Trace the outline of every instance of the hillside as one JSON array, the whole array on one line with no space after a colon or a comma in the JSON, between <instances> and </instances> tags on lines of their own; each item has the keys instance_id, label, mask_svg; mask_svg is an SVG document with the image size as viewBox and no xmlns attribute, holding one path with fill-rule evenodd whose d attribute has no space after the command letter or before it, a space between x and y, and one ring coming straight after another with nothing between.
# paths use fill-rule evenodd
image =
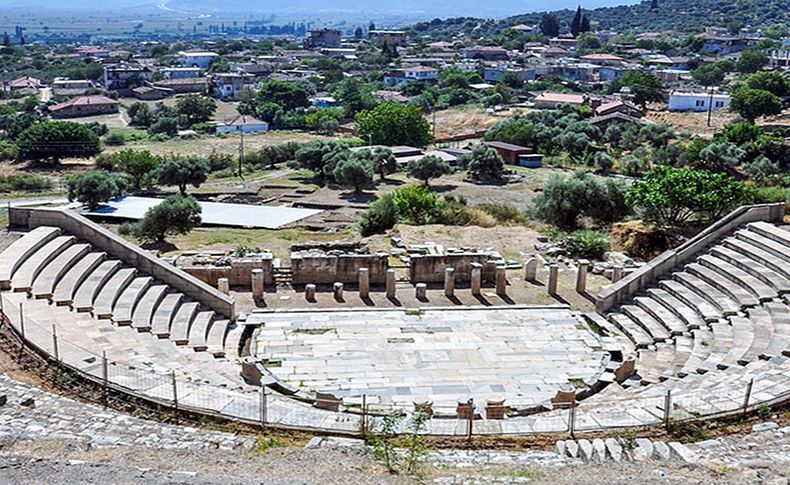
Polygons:
<instances>
[{"instance_id":1,"label":"hillside","mask_svg":"<svg viewBox=\"0 0 790 485\"><path fill-rule=\"evenodd\" d=\"M673 29L684 32L701 32L706 26L715 25L723 26L734 20L742 22L744 26L773 26L790 22L790 0L764 0L754 1L732 0L658 0L658 9L651 9L651 1L644 1L638 4L596 8L587 11L593 22L598 24L598 30L615 30L625 32L645 32L669 30ZM523 23L528 24L538 23L545 12L535 12L527 14L510 17L501 21L485 21L478 18L458 18L419 24L414 27L416 31L438 35L445 35L476 28L481 34L493 34L510 26ZM567 9L554 11L566 28L574 14L574 10Z\"/></svg>"}]
</instances>

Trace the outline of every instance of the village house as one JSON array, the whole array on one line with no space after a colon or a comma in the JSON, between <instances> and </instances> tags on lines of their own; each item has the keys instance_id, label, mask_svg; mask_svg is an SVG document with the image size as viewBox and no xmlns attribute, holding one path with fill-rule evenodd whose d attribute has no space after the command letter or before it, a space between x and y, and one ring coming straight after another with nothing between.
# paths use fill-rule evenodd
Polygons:
<instances>
[{"instance_id":1,"label":"village house","mask_svg":"<svg viewBox=\"0 0 790 485\"><path fill-rule=\"evenodd\" d=\"M136 87L142 86L146 81L150 80L151 72L150 68L136 64L129 64L123 63L119 64L109 65L104 67L104 87L109 90L123 91L130 90Z\"/></svg>"},{"instance_id":2,"label":"village house","mask_svg":"<svg viewBox=\"0 0 790 485\"><path fill-rule=\"evenodd\" d=\"M229 66L231 72L244 73L259 77L264 77L275 71L274 63L261 60L253 60L246 62L231 62Z\"/></svg>"},{"instance_id":3,"label":"village house","mask_svg":"<svg viewBox=\"0 0 790 485\"><path fill-rule=\"evenodd\" d=\"M250 116L242 115L236 116L238 117L226 119L217 126L216 131L217 134L248 133L261 133L269 131L269 124L266 122Z\"/></svg>"},{"instance_id":4,"label":"village house","mask_svg":"<svg viewBox=\"0 0 790 485\"><path fill-rule=\"evenodd\" d=\"M137 99L144 100L161 100L174 94L174 90L170 89L151 85L147 85L131 89L132 95Z\"/></svg>"},{"instance_id":5,"label":"village house","mask_svg":"<svg viewBox=\"0 0 790 485\"><path fill-rule=\"evenodd\" d=\"M389 46L389 47L406 45L406 35L405 31L385 30L372 30L368 32L368 41L378 47Z\"/></svg>"},{"instance_id":6,"label":"village house","mask_svg":"<svg viewBox=\"0 0 790 485\"><path fill-rule=\"evenodd\" d=\"M618 66L623 64L624 60L622 57L610 54L602 53L595 53L582 56L579 59L582 61L595 64L602 65Z\"/></svg>"},{"instance_id":7,"label":"village house","mask_svg":"<svg viewBox=\"0 0 790 485\"><path fill-rule=\"evenodd\" d=\"M461 53L463 57L470 59L490 61L504 61L509 59L509 55L507 50L501 47L483 46L476 46L474 47L462 49Z\"/></svg>"},{"instance_id":8,"label":"village house","mask_svg":"<svg viewBox=\"0 0 790 485\"><path fill-rule=\"evenodd\" d=\"M771 51L769 58L769 66L773 69L786 69L790 68L790 50L781 49L777 49Z\"/></svg>"},{"instance_id":9,"label":"village house","mask_svg":"<svg viewBox=\"0 0 790 485\"><path fill-rule=\"evenodd\" d=\"M203 69L208 69L213 62L220 56L214 52L199 50L190 50L188 51L182 51L178 53L182 67L197 67Z\"/></svg>"},{"instance_id":10,"label":"village house","mask_svg":"<svg viewBox=\"0 0 790 485\"><path fill-rule=\"evenodd\" d=\"M62 101L69 97L85 95L89 90L97 88L91 80L76 80L57 78L52 82L52 98L56 101Z\"/></svg>"},{"instance_id":11,"label":"village house","mask_svg":"<svg viewBox=\"0 0 790 485\"><path fill-rule=\"evenodd\" d=\"M703 48L709 53L723 55L740 52L749 48L751 44L751 40L743 37L717 36L710 36L704 40Z\"/></svg>"},{"instance_id":12,"label":"village house","mask_svg":"<svg viewBox=\"0 0 790 485\"><path fill-rule=\"evenodd\" d=\"M174 94L193 93L197 93L206 94L208 91L209 79L205 77L199 77L197 78L175 79L164 79L151 83L152 87L168 90Z\"/></svg>"},{"instance_id":13,"label":"village house","mask_svg":"<svg viewBox=\"0 0 790 485\"><path fill-rule=\"evenodd\" d=\"M23 95L37 95L41 89L45 86L41 80L29 76L25 76L10 81L6 84L5 88L7 92Z\"/></svg>"},{"instance_id":14,"label":"village house","mask_svg":"<svg viewBox=\"0 0 790 485\"><path fill-rule=\"evenodd\" d=\"M578 43L577 39L572 36L568 37L562 36L564 37L556 37L549 40L549 47L556 47L573 50L576 49Z\"/></svg>"},{"instance_id":15,"label":"village house","mask_svg":"<svg viewBox=\"0 0 790 485\"><path fill-rule=\"evenodd\" d=\"M437 80L439 76L439 69L423 66L412 66L393 71L384 76L384 83L389 86L393 86L415 81L427 81L431 82Z\"/></svg>"},{"instance_id":16,"label":"village house","mask_svg":"<svg viewBox=\"0 0 790 485\"><path fill-rule=\"evenodd\" d=\"M342 35L340 30L328 28L310 30L307 38L304 41L304 47L308 49L330 47L328 48L340 47Z\"/></svg>"},{"instance_id":17,"label":"village house","mask_svg":"<svg viewBox=\"0 0 790 485\"><path fill-rule=\"evenodd\" d=\"M255 86L255 76L244 73L214 73L211 78L213 90L217 97L223 100L239 100L245 92L253 90Z\"/></svg>"},{"instance_id":18,"label":"village house","mask_svg":"<svg viewBox=\"0 0 790 485\"><path fill-rule=\"evenodd\" d=\"M596 106L600 104L600 100L592 100L587 96L579 94L570 94L545 92L538 95L533 101L535 108L542 109L554 109L562 105L569 105L576 106L591 105L595 104Z\"/></svg>"},{"instance_id":19,"label":"village house","mask_svg":"<svg viewBox=\"0 0 790 485\"><path fill-rule=\"evenodd\" d=\"M79 96L58 104L49 107L52 118L73 118L100 115L105 114L118 113L120 104L118 101L103 95L91 95L87 96Z\"/></svg>"},{"instance_id":20,"label":"village house","mask_svg":"<svg viewBox=\"0 0 790 485\"><path fill-rule=\"evenodd\" d=\"M512 165L521 165L521 156L532 154L533 150L529 148L517 145L496 141L485 142L486 145L496 150L505 162Z\"/></svg>"},{"instance_id":21,"label":"village house","mask_svg":"<svg viewBox=\"0 0 790 485\"><path fill-rule=\"evenodd\" d=\"M729 94L716 92L712 93L708 92L671 91L669 95L668 111L691 111L704 112L710 109L714 110L727 109L730 105L731 98Z\"/></svg>"},{"instance_id":22,"label":"village house","mask_svg":"<svg viewBox=\"0 0 790 485\"><path fill-rule=\"evenodd\" d=\"M530 34L537 34L541 32L538 24L533 25L519 24L509 28L509 30L513 30L521 33Z\"/></svg>"},{"instance_id":23,"label":"village house","mask_svg":"<svg viewBox=\"0 0 790 485\"><path fill-rule=\"evenodd\" d=\"M199 77L203 71L201 68L195 67L164 67L159 69L159 72L164 79L190 79Z\"/></svg>"}]
</instances>

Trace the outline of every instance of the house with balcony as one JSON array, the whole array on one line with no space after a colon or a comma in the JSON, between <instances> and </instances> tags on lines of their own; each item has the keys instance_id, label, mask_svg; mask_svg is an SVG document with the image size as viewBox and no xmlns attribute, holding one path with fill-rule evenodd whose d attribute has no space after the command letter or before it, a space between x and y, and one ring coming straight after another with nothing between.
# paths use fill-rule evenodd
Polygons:
<instances>
[{"instance_id":1,"label":"house with balcony","mask_svg":"<svg viewBox=\"0 0 790 485\"><path fill-rule=\"evenodd\" d=\"M435 68L424 66L414 66L400 69L390 72L384 76L384 83L389 86L393 86L416 81L422 81L433 82L439 79L439 70Z\"/></svg>"},{"instance_id":2,"label":"house with balcony","mask_svg":"<svg viewBox=\"0 0 790 485\"><path fill-rule=\"evenodd\" d=\"M134 88L142 86L145 82L149 81L152 73L149 67L136 64L124 64L118 64L108 65L104 67L104 87L109 90L122 91L129 91Z\"/></svg>"},{"instance_id":3,"label":"house with balcony","mask_svg":"<svg viewBox=\"0 0 790 485\"><path fill-rule=\"evenodd\" d=\"M239 100L247 92L255 89L255 76L244 73L215 73L211 78L212 92L218 97L223 100Z\"/></svg>"}]
</instances>

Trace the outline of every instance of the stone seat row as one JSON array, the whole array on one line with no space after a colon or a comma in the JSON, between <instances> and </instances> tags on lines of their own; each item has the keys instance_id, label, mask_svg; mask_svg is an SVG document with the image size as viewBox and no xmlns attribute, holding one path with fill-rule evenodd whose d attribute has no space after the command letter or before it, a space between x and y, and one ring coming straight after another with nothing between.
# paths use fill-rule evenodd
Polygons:
<instances>
[{"instance_id":1,"label":"stone seat row","mask_svg":"<svg viewBox=\"0 0 790 485\"><path fill-rule=\"evenodd\" d=\"M787 305L790 291L790 232L785 227L766 223L753 223L725 238L692 261L671 273L670 277L659 282L606 316L606 322L596 321L610 331L629 339L638 357L636 368L640 385L653 384L663 380L745 365L756 360L790 354L790 309Z\"/></svg>"},{"instance_id":2,"label":"stone seat row","mask_svg":"<svg viewBox=\"0 0 790 485\"><path fill-rule=\"evenodd\" d=\"M77 242L75 236L61 235L57 228L39 227L19 238L0 254L0 286L18 292L24 292L37 299L45 299L59 306L68 306L78 312L90 312L96 319L109 319L119 326L131 326L141 332L151 332L159 338L169 339L178 345L187 345L198 351L208 351L218 358L225 355L225 340L229 325L228 321L215 315L213 311L202 310L199 303L188 301L184 295L146 275L140 275L136 269L125 267L121 261L108 258L104 252L93 251L89 244Z\"/></svg>"}]
</instances>

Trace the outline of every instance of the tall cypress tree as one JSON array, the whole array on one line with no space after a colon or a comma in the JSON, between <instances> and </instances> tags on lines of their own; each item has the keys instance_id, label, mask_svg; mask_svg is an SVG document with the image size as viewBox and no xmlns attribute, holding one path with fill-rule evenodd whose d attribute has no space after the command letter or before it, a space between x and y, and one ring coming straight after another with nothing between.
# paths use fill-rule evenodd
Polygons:
<instances>
[{"instance_id":1,"label":"tall cypress tree","mask_svg":"<svg viewBox=\"0 0 790 485\"><path fill-rule=\"evenodd\" d=\"M589 32L591 29L590 20L586 14L584 15L583 15L580 27L580 32Z\"/></svg>"},{"instance_id":2,"label":"tall cypress tree","mask_svg":"<svg viewBox=\"0 0 790 485\"><path fill-rule=\"evenodd\" d=\"M581 31L581 27L583 14L580 4L577 8L576 13L571 23L571 32L574 37L578 36Z\"/></svg>"},{"instance_id":3,"label":"tall cypress tree","mask_svg":"<svg viewBox=\"0 0 790 485\"><path fill-rule=\"evenodd\" d=\"M655 10L659 8L658 0L652 0L651 2L651 6L650 8L651 10Z\"/></svg>"}]
</instances>

